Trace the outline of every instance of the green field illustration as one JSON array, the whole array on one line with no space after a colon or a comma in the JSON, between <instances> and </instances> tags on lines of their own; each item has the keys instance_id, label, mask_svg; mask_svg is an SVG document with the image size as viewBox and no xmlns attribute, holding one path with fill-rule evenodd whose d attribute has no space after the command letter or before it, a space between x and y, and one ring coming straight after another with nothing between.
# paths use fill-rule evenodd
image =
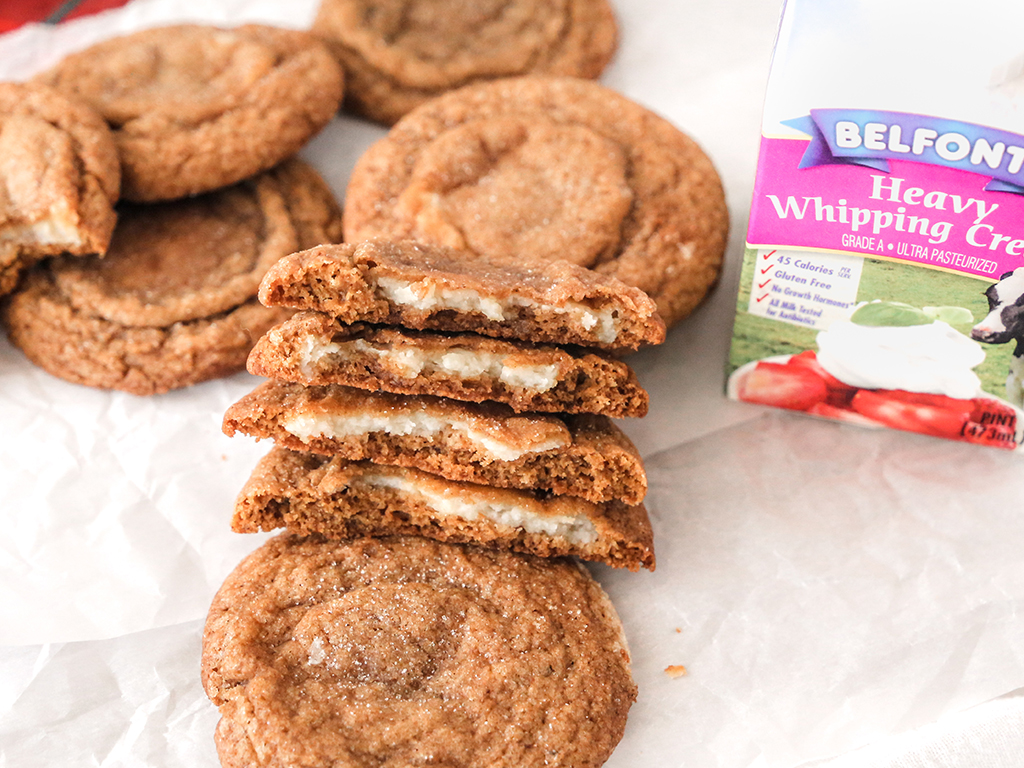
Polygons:
<instances>
[{"instance_id":1,"label":"green field illustration","mask_svg":"<svg viewBox=\"0 0 1024 768\"><path fill-rule=\"evenodd\" d=\"M956 306L968 309L973 317L971 322L951 324L957 331L969 336L972 326L988 314L988 304L983 292L992 282L957 274L898 262L865 258L857 299L858 303L876 300L900 302L916 307ZM757 250L748 249L744 256L728 370L729 374L748 362L774 356L796 354L804 350L817 350L816 339L818 331L776 320L752 315L747 311L757 255ZM1003 399L1006 395L1005 384L1014 347L1013 343L996 345L981 344L986 356L985 361L974 369L986 391Z\"/></svg>"}]
</instances>

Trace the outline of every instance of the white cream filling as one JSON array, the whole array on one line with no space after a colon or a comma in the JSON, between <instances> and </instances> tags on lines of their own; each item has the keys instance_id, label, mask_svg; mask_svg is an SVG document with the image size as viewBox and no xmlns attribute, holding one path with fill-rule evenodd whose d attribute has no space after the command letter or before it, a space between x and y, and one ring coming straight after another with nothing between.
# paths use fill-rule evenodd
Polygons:
<instances>
[{"instance_id":1,"label":"white cream filling","mask_svg":"<svg viewBox=\"0 0 1024 768\"><path fill-rule=\"evenodd\" d=\"M318 665L323 663L326 658L326 652L320 637L316 635L310 644L308 652L308 661L309 665Z\"/></svg>"},{"instance_id":2,"label":"white cream filling","mask_svg":"<svg viewBox=\"0 0 1024 768\"><path fill-rule=\"evenodd\" d=\"M428 311L448 309L463 312L479 312L492 321L503 322L518 316L517 308L526 307L549 313L567 315L571 321L579 324L587 331L594 331L597 339L603 343L613 343L618 336L620 324L614 310L595 310L577 302L568 302L562 306L541 304L529 298L513 295L502 301L482 296L470 289L449 289L424 281L414 283L380 276L375 283L383 297L392 303Z\"/></svg>"},{"instance_id":3,"label":"white cream filling","mask_svg":"<svg viewBox=\"0 0 1024 768\"><path fill-rule=\"evenodd\" d=\"M453 516L470 521L483 518L495 523L533 533L561 538L575 545L589 544L597 540L597 532L592 522L585 516L559 515L542 515L531 511L523 504L496 502L491 499L478 497L471 492L456 493L440 493L417 487L413 481L400 476L366 474L362 477L362 481L372 486L391 488L415 496L442 517Z\"/></svg>"},{"instance_id":4,"label":"white cream filling","mask_svg":"<svg viewBox=\"0 0 1024 768\"><path fill-rule=\"evenodd\" d=\"M506 363L507 354L455 349L439 353L429 353L414 349L396 350L376 347L361 338L347 343L321 342L309 337L299 351L300 365L305 376L312 377L320 361L331 356L347 357L354 353L362 353L376 357L393 372L405 378L413 379L422 373L443 372L462 379L477 379L485 376L496 378L509 387L543 393L551 389L558 383L559 365L513 365Z\"/></svg>"},{"instance_id":5,"label":"white cream filling","mask_svg":"<svg viewBox=\"0 0 1024 768\"><path fill-rule=\"evenodd\" d=\"M77 227L59 219L49 219L39 221L34 224L6 228L0 232L0 240L6 240L45 245L57 245L67 247L77 247L83 244L81 234Z\"/></svg>"},{"instance_id":6,"label":"white cream filling","mask_svg":"<svg viewBox=\"0 0 1024 768\"><path fill-rule=\"evenodd\" d=\"M525 455L553 450L567 445L566 439L552 438L526 446L519 446L497 439L483 431L475 428L471 421L463 419L445 419L425 412L410 412L399 414L382 414L364 413L352 415L319 415L301 414L283 421L282 425L288 432L305 441L314 437L337 438L379 432L396 436L412 436L433 438L448 428L462 433L479 449L495 460L514 461Z\"/></svg>"},{"instance_id":7,"label":"white cream filling","mask_svg":"<svg viewBox=\"0 0 1024 768\"><path fill-rule=\"evenodd\" d=\"M315 374L318 364L325 358L340 354L342 349L342 345L332 342L322 342L313 337L306 337L298 351L300 367L305 377L310 378Z\"/></svg>"},{"instance_id":8,"label":"white cream filling","mask_svg":"<svg viewBox=\"0 0 1024 768\"><path fill-rule=\"evenodd\" d=\"M422 310L450 309L462 312L478 312L495 321L503 321L505 317L502 304L496 300L480 296L477 292L466 289L452 289L444 288L432 283L413 283L385 277L379 277L376 282L377 287L389 302Z\"/></svg>"}]
</instances>

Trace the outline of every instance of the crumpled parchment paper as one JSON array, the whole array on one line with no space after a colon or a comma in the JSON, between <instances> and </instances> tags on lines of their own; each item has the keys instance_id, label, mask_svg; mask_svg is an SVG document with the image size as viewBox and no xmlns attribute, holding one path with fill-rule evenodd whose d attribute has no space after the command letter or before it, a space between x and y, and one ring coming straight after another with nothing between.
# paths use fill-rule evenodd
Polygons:
<instances>
[{"instance_id":1,"label":"crumpled parchment paper","mask_svg":"<svg viewBox=\"0 0 1024 768\"><path fill-rule=\"evenodd\" d=\"M659 570L650 575L593 568L619 609L631 644L640 693L623 740L608 766L781 767L838 754L1024 686L1022 642L1024 476L1018 456L911 435L866 431L727 402L721 392L777 4L750 0L678 5L638 0L618 5L622 47L602 82L651 107L698 138L715 161L726 184L733 225L726 267L718 291L660 347L630 358L653 399L649 417L622 424L647 458ZM214 590L243 555L263 539L228 531L231 503L266 446L220 434L222 411L257 383L246 374L149 399L97 391L61 382L34 368L7 341L0 341L0 495L5 534L0 539L0 658L0 765L216 766L211 734L217 715L200 690L198 669L202 620ZM182 19L230 23L265 21L303 28L313 16L315 0L278 3L271 0L135 0L127 8L53 28L31 27L0 38L0 78L22 79L76 48L120 32ZM304 150L341 198L352 163L385 129L341 116ZM664 673L668 666L686 667L679 678Z\"/></svg>"}]
</instances>

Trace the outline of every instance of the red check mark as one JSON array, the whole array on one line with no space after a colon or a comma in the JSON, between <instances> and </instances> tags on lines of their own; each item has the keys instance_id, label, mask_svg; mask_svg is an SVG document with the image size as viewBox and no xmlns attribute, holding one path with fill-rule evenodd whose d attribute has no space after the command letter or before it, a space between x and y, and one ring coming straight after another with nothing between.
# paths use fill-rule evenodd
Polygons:
<instances>
[{"instance_id":1,"label":"red check mark","mask_svg":"<svg viewBox=\"0 0 1024 768\"><path fill-rule=\"evenodd\" d=\"M762 301L770 295L769 293L765 293L763 296L759 297L756 298L756 302L760 303Z\"/></svg>"},{"instance_id":2,"label":"red check mark","mask_svg":"<svg viewBox=\"0 0 1024 768\"><path fill-rule=\"evenodd\" d=\"M771 281L771 277L763 283L759 283L758 286L760 289L764 289L764 287L768 285Z\"/></svg>"},{"instance_id":3,"label":"red check mark","mask_svg":"<svg viewBox=\"0 0 1024 768\"><path fill-rule=\"evenodd\" d=\"M773 268L776 265L772 264L760 270L762 275Z\"/></svg>"}]
</instances>

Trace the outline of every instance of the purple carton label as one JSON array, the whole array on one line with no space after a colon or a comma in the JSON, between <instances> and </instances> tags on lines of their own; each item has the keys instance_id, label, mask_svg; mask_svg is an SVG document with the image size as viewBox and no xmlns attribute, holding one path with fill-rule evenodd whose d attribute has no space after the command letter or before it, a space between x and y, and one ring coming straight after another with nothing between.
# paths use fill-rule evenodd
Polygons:
<instances>
[{"instance_id":1,"label":"purple carton label","mask_svg":"<svg viewBox=\"0 0 1024 768\"><path fill-rule=\"evenodd\" d=\"M833 250L911 262L992 279L1024 264L1024 137L971 123L904 113L870 110L824 109L787 123L808 134L808 139L762 138L748 238L752 245L777 245Z\"/></svg>"},{"instance_id":2,"label":"purple carton label","mask_svg":"<svg viewBox=\"0 0 1024 768\"><path fill-rule=\"evenodd\" d=\"M983 174L993 179L985 188L989 190L1024 193L1024 137L997 129L966 122L909 113L873 110L814 109L809 116L786 123L811 135L811 142L800 163L800 168L839 162L858 162L887 171L887 164L872 162L880 160L910 160Z\"/></svg>"}]
</instances>

